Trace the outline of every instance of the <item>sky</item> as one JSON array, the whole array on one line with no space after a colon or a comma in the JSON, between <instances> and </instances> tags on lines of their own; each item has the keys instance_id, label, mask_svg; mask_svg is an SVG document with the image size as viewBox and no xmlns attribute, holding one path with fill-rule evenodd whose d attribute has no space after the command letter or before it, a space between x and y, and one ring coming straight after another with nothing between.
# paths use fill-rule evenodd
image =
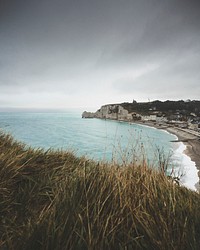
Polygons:
<instances>
[{"instance_id":1,"label":"sky","mask_svg":"<svg viewBox=\"0 0 200 250\"><path fill-rule=\"evenodd\" d=\"M77 0L0 0L0 108L12 107L17 108L68 108L98 109L102 104L138 101L169 100L200 100L200 0L194 0Z\"/></svg>"}]
</instances>

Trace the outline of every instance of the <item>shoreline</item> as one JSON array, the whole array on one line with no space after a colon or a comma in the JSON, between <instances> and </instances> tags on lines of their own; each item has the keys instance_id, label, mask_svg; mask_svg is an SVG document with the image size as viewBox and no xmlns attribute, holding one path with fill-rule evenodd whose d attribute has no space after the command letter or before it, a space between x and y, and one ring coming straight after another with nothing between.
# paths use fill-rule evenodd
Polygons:
<instances>
[{"instance_id":1,"label":"shoreline","mask_svg":"<svg viewBox=\"0 0 200 250\"><path fill-rule=\"evenodd\" d=\"M183 153L189 157L190 157L191 161L195 162L195 165L198 172L197 173L199 178L199 182L195 184L196 189L200 192L200 156L198 152L200 152L200 142L199 138L188 133L178 129L179 128L168 128L165 130L177 136L178 137L178 141L182 142L186 147L186 148Z\"/></svg>"},{"instance_id":2,"label":"shoreline","mask_svg":"<svg viewBox=\"0 0 200 250\"><path fill-rule=\"evenodd\" d=\"M178 140L173 142L182 142L186 147L186 148L183 153L188 156L191 160L191 161L195 162L195 166L198 172L199 182L195 184L195 187L199 193L200 191L200 153L199 155L200 149L200 138L197 136L193 135L188 132L177 127L164 126L160 126L155 124L152 122L144 122L146 123L140 122L134 122L137 124L144 125L155 128L164 130L176 136L177 136Z\"/></svg>"}]
</instances>

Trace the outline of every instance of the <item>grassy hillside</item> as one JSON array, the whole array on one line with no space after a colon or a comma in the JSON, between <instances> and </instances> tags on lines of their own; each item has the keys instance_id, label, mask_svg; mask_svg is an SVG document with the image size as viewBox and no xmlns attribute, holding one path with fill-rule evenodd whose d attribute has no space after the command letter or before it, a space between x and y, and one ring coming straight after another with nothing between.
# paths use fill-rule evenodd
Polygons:
<instances>
[{"instance_id":1,"label":"grassy hillside","mask_svg":"<svg viewBox=\"0 0 200 250\"><path fill-rule=\"evenodd\" d=\"M164 102L157 100L158 101L147 102L139 103L141 102L125 103L120 104L122 107L126 109L130 112L138 112L142 114L148 114L149 112L149 110L155 110L163 112L166 112L166 114L170 113L174 113L178 110L182 112L183 114L188 115L192 112L196 114L198 116L200 116L200 101L195 100L191 101L182 101L184 100L176 101L164 101Z\"/></svg>"},{"instance_id":2,"label":"grassy hillside","mask_svg":"<svg viewBox=\"0 0 200 250\"><path fill-rule=\"evenodd\" d=\"M123 167L94 162L84 158L78 158L70 152L34 150L14 141L9 135L0 134L0 249L35 249L112 249L200 249L200 195L174 184L162 173L148 168L145 164L141 166L131 165Z\"/></svg>"}]
</instances>

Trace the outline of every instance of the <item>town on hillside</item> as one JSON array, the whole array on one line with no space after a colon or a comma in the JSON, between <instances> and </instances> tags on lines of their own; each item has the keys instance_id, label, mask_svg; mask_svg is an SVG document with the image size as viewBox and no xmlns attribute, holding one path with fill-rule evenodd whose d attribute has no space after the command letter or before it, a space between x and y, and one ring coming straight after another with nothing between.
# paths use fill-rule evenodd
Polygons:
<instances>
[{"instance_id":1,"label":"town on hillside","mask_svg":"<svg viewBox=\"0 0 200 250\"><path fill-rule=\"evenodd\" d=\"M84 111L81 118L93 118L110 119L114 120L134 122L149 123L153 123L153 124L161 127L166 126L174 126L180 128L189 130L195 132L199 135L200 129L200 101L195 100L165 101L163 102L158 100L150 102L136 102L134 99L132 103L127 102L118 104L108 104L101 107L100 109L93 113L91 112Z\"/></svg>"}]
</instances>

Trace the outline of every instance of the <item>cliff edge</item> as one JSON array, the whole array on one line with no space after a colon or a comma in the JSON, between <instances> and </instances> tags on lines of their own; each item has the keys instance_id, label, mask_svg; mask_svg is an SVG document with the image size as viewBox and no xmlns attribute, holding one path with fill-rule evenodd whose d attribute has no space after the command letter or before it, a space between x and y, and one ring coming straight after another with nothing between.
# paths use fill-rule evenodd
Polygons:
<instances>
[{"instance_id":1,"label":"cliff edge","mask_svg":"<svg viewBox=\"0 0 200 250\"><path fill-rule=\"evenodd\" d=\"M97 118L104 119L121 120L132 120L136 113L131 113L120 104L109 104L107 105L103 105L100 109L95 112L90 112L84 111L82 114L82 118Z\"/></svg>"}]
</instances>

